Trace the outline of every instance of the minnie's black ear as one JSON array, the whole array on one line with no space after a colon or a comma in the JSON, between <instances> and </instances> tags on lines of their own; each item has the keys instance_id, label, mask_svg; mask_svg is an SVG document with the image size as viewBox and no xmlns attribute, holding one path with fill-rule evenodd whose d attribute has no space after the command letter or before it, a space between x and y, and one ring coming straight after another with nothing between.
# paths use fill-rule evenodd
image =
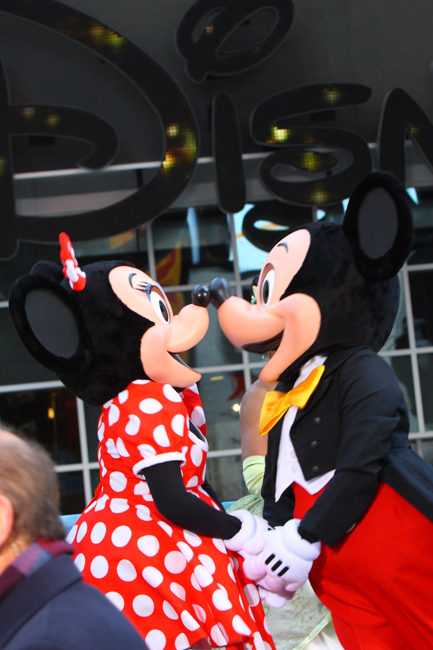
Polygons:
<instances>
[{"instance_id":1,"label":"minnie's black ear","mask_svg":"<svg viewBox=\"0 0 433 650\"><path fill-rule=\"evenodd\" d=\"M86 371L92 357L92 346L78 306L74 298L59 284L46 275L33 273L16 281L11 290L9 300L10 313L15 327L24 344L32 355L46 367L57 373L72 374Z\"/></svg>"},{"instance_id":2,"label":"minnie's black ear","mask_svg":"<svg viewBox=\"0 0 433 650\"><path fill-rule=\"evenodd\" d=\"M350 199L343 224L343 230L354 250L356 267L366 279L377 281L385 281L396 275L408 257L412 245L413 231L412 215L409 200L404 187L394 175L386 172L373 172L363 179L356 187Z\"/></svg>"}]
</instances>

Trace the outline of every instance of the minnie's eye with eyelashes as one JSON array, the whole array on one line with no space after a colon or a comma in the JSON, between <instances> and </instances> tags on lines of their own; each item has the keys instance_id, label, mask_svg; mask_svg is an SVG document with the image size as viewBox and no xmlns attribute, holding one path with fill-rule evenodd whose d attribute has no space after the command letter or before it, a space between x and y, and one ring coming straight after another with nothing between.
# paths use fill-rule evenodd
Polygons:
<instances>
[{"instance_id":1,"label":"minnie's eye with eyelashes","mask_svg":"<svg viewBox=\"0 0 433 650\"><path fill-rule=\"evenodd\" d=\"M170 323L170 313L169 309L167 305L158 291L151 291L149 297L149 298L156 313L160 319L164 323Z\"/></svg>"}]
</instances>

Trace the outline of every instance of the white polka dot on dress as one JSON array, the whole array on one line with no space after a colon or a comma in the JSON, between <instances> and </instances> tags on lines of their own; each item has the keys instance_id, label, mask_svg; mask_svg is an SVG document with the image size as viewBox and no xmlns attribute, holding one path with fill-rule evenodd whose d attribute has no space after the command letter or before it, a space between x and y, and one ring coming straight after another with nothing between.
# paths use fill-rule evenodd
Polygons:
<instances>
[{"instance_id":1,"label":"white polka dot on dress","mask_svg":"<svg viewBox=\"0 0 433 650\"><path fill-rule=\"evenodd\" d=\"M96 503L95 509L95 513L97 511L100 511L104 509L109 498L109 496L108 495L104 495L98 499Z\"/></svg>"},{"instance_id":2,"label":"white polka dot on dress","mask_svg":"<svg viewBox=\"0 0 433 650\"><path fill-rule=\"evenodd\" d=\"M216 625L212 627L211 632L211 638L215 645L218 646L225 646L228 640L227 636L223 634L219 626L217 625Z\"/></svg>"},{"instance_id":3,"label":"white polka dot on dress","mask_svg":"<svg viewBox=\"0 0 433 650\"><path fill-rule=\"evenodd\" d=\"M176 611L173 607L168 601L164 601L163 604L163 609L164 613L167 617L168 618L172 620L178 620L179 616Z\"/></svg>"},{"instance_id":4,"label":"white polka dot on dress","mask_svg":"<svg viewBox=\"0 0 433 650\"><path fill-rule=\"evenodd\" d=\"M164 447L169 447L171 444L164 425L160 424L153 431L153 439L159 446Z\"/></svg>"},{"instance_id":5,"label":"white polka dot on dress","mask_svg":"<svg viewBox=\"0 0 433 650\"><path fill-rule=\"evenodd\" d=\"M194 553L190 546L185 542L179 542L178 541L177 546L187 561L188 562L192 560L194 556Z\"/></svg>"},{"instance_id":6,"label":"white polka dot on dress","mask_svg":"<svg viewBox=\"0 0 433 650\"><path fill-rule=\"evenodd\" d=\"M111 426L116 423L119 419L120 415L120 411L118 407L114 404L111 404L109 408L108 420L109 426Z\"/></svg>"},{"instance_id":7,"label":"white polka dot on dress","mask_svg":"<svg viewBox=\"0 0 433 650\"><path fill-rule=\"evenodd\" d=\"M161 521L157 521L158 525L165 531L165 533L171 537L172 537L173 533L173 531L169 524L166 524L168 523Z\"/></svg>"},{"instance_id":8,"label":"white polka dot on dress","mask_svg":"<svg viewBox=\"0 0 433 650\"><path fill-rule=\"evenodd\" d=\"M130 456L130 455L127 450L124 441L120 438L118 438L116 442L116 448L120 456L125 457L125 458Z\"/></svg>"},{"instance_id":9,"label":"white polka dot on dress","mask_svg":"<svg viewBox=\"0 0 433 650\"><path fill-rule=\"evenodd\" d=\"M143 579L151 586L155 588L159 587L163 580L163 574L159 570L154 567L147 566L143 569L142 574Z\"/></svg>"},{"instance_id":10,"label":"white polka dot on dress","mask_svg":"<svg viewBox=\"0 0 433 650\"><path fill-rule=\"evenodd\" d=\"M106 441L105 445L106 443L107 450L111 457L116 459L120 458L120 455L116 447L114 440L110 438Z\"/></svg>"},{"instance_id":11,"label":"white polka dot on dress","mask_svg":"<svg viewBox=\"0 0 433 650\"><path fill-rule=\"evenodd\" d=\"M194 575L200 587L206 587L212 584L213 580L212 575L208 572L204 566L199 565L194 568Z\"/></svg>"},{"instance_id":12,"label":"white polka dot on dress","mask_svg":"<svg viewBox=\"0 0 433 650\"><path fill-rule=\"evenodd\" d=\"M213 538L212 541L217 550L224 554L227 554L227 551L223 541L219 538Z\"/></svg>"},{"instance_id":13,"label":"white polka dot on dress","mask_svg":"<svg viewBox=\"0 0 433 650\"><path fill-rule=\"evenodd\" d=\"M103 522L99 522L94 525L94 526L92 530L90 538L92 543L95 544L99 544L104 538L106 534L106 526Z\"/></svg>"},{"instance_id":14,"label":"white polka dot on dress","mask_svg":"<svg viewBox=\"0 0 433 650\"><path fill-rule=\"evenodd\" d=\"M202 541L200 537L196 534L186 530L184 530L183 533L185 539L190 546L195 547L202 545Z\"/></svg>"},{"instance_id":15,"label":"white polka dot on dress","mask_svg":"<svg viewBox=\"0 0 433 650\"><path fill-rule=\"evenodd\" d=\"M142 457L146 460L152 458L156 456L156 452L155 448L148 444L142 444L137 446L137 448Z\"/></svg>"},{"instance_id":16,"label":"white polka dot on dress","mask_svg":"<svg viewBox=\"0 0 433 650\"><path fill-rule=\"evenodd\" d=\"M154 557L158 552L160 548L160 544L158 540L155 536L150 535L146 535L141 537L137 541L137 545L139 549L142 553L148 557Z\"/></svg>"},{"instance_id":17,"label":"white polka dot on dress","mask_svg":"<svg viewBox=\"0 0 433 650\"><path fill-rule=\"evenodd\" d=\"M90 567L90 571L95 578L100 579L104 578L108 574L109 567L108 563L105 557L101 555L95 557L91 563Z\"/></svg>"},{"instance_id":18,"label":"white polka dot on dress","mask_svg":"<svg viewBox=\"0 0 433 650\"><path fill-rule=\"evenodd\" d=\"M216 569L215 563L212 558L208 555L204 554L199 554L198 558L201 563L212 576L215 573Z\"/></svg>"},{"instance_id":19,"label":"white polka dot on dress","mask_svg":"<svg viewBox=\"0 0 433 650\"><path fill-rule=\"evenodd\" d=\"M164 565L168 572L174 574L178 574L184 571L187 563L185 558L180 551L171 551L165 556L164 561Z\"/></svg>"},{"instance_id":20,"label":"white polka dot on dress","mask_svg":"<svg viewBox=\"0 0 433 650\"><path fill-rule=\"evenodd\" d=\"M129 509L129 505L127 500L123 498L112 498L110 502L110 510L115 514L119 514L124 512L128 510Z\"/></svg>"},{"instance_id":21,"label":"white polka dot on dress","mask_svg":"<svg viewBox=\"0 0 433 650\"><path fill-rule=\"evenodd\" d=\"M109 592L104 595L111 601L112 604L116 606L119 611L122 611L124 607L124 600L122 596L119 593L115 592Z\"/></svg>"},{"instance_id":22,"label":"white polka dot on dress","mask_svg":"<svg viewBox=\"0 0 433 650\"><path fill-rule=\"evenodd\" d=\"M260 596L257 587L253 583L249 583L244 586L243 590L245 594L248 603L250 607L254 607L258 605L260 601Z\"/></svg>"},{"instance_id":23,"label":"white polka dot on dress","mask_svg":"<svg viewBox=\"0 0 433 650\"><path fill-rule=\"evenodd\" d=\"M168 384L164 384L163 387L163 391L164 395L169 401L174 402L181 402L182 400L181 396L176 392L172 386Z\"/></svg>"},{"instance_id":24,"label":"white polka dot on dress","mask_svg":"<svg viewBox=\"0 0 433 650\"><path fill-rule=\"evenodd\" d=\"M120 579L125 582L130 582L134 581L137 577L137 572L133 564L129 560L123 559L118 563L117 568L117 573Z\"/></svg>"},{"instance_id":25,"label":"white polka dot on dress","mask_svg":"<svg viewBox=\"0 0 433 650\"><path fill-rule=\"evenodd\" d=\"M175 642L175 650L186 650L191 647L187 637L184 633L182 633L176 637Z\"/></svg>"},{"instance_id":26,"label":"white polka dot on dress","mask_svg":"<svg viewBox=\"0 0 433 650\"><path fill-rule=\"evenodd\" d=\"M118 400L120 404L122 404L126 402L128 400L129 396L129 392L128 390L124 390L118 394Z\"/></svg>"},{"instance_id":27,"label":"white polka dot on dress","mask_svg":"<svg viewBox=\"0 0 433 650\"><path fill-rule=\"evenodd\" d=\"M113 491L118 493L124 491L127 485L127 478L122 472L116 471L110 473L109 480L110 486Z\"/></svg>"},{"instance_id":28,"label":"white polka dot on dress","mask_svg":"<svg viewBox=\"0 0 433 650\"><path fill-rule=\"evenodd\" d=\"M237 633L244 635L249 635L251 634L251 630L239 615L235 615L232 622L233 628Z\"/></svg>"},{"instance_id":29,"label":"white polka dot on dress","mask_svg":"<svg viewBox=\"0 0 433 650\"><path fill-rule=\"evenodd\" d=\"M203 408L199 406L198 406L193 409L191 416L191 419L196 426L199 427L203 426L206 422Z\"/></svg>"},{"instance_id":30,"label":"white polka dot on dress","mask_svg":"<svg viewBox=\"0 0 433 650\"><path fill-rule=\"evenodd\" d=\"M198 629L199 629L200 625L199 624L190 613L186 610L184 610L181 614L181 618L182 622L186 628L190 631L194 631Z\"/></svg>"},{"instance_id":31,"label":"white polka dot on dress","mask_svg":"<svg viewBox=\"0 0 433 650\"><path fill-rule=\"evenodd\" d=\"M149 650L164 650L166 647L166 638L162 631L156 629L149 632L145 637L145 641L149 648Z\"/></svg>"},{"instance_id":32,"label":"white polka dot on dress","mask_svg":"<svg viewBox=\"0 0 433 650\"><path fill-rule=\"evenodd\" d=\"M82 572L85 566L85 558L84 554L80 553L82 554L77 555L74 561L74 563L77 569L81 572Z\"/></svg>"},{"instance_id":33,"label":"white polka dot on dress","mask_svg":"<svg viewBox=\"0 0 433 650\"><path fill-rule=\"evenodd\" d=\"M141 422L140 419L137 415L133 414L129 414L129 421L125 427L125 431L128 435L133 436L137 435L139 431Z\"/></svg>"},{"instance_id":34,"label":"white polka dot on dress","mask_svg":"<svg viewBox=\"0 0 433 650\"><path fill-rule=\"evenodd\" d=\"M203 452L201 448L197 445L193 445L190 452L192 462L197 468L201 465L203 458Z\"/></svg>"},{"instance_id":35,"label":"white polka dot on dress","mask_svg":"<svg viewBox=\"0 0 433 650\"><path fill-rule=\"evenodd\" d=\"M176 414L172 419L171 423L171 427L174 433L180 436L182 436L184 432L185 424L185 419L184 415L180 414Z\"/></svg>"},{"instance_id":36,"label":"white polka dot on dress","mask_svg":"<svg viewBox=\"0 0 433 650\"><path fill-rule=\"evenodd\" d=\"M172 593L180 599L184 601L186 600L186 592L184 587L179 584L173 581L170 585L170 589Z\"/></svg>"},{"instance_id":37,"label":"white polka dot on dress","mask_svg":"<svg viewBox=\"0 0 433 650\"><path fill-rule=\"evenodd\" d=\"M219 611L227 611L233 608L232 604L227 597L225 593L220 589L214 591L212 597L212 601L215 608Z\"/></svg>"},{"instance_id":38,"label":"white polka dot on dress","mask_svg":"<svg viewBox=\"0 0 433 650\"><path fill-rule=\"evenodd\" d=\"M197 618L201 623L205 623L207 618L205 610L200 606L196 604L193 604L193 608L196 616Z\"/></svg>"},{"instance_id":39,"label":"white polka dot on dress","mask_svg":"<svg viewBox=\"0 0 433 650\"><path fill-rule=\"evenodd\" d=\"M141 594L137 596L133 599L132 606L134 611L138 616L143 617L147 617L152 615L155 609L153 600L149 596Z\"/></svg>"},{"instance_id":40,"label":"white polka dot on dress","mask_svg":"<svg viewBox=\"0 0 433 650\"><path fill-rule=\"evenodd\" d=\"M146 398L139 403L139 409L144 413L150 415L154 414L162 410L164 408L159 401L153 398Z\"/></svg>"},{"instance_id":41,"label":"white polka dot on dress","mask_svg":"<svg viewBox=\"0 0 433 650\"><path fill-rule=\"evenodd\" d=\"M66 538L66 541L70 544L74 543L76 532L77 534L78 526L75 524L71 529L68 534Z\"/></svg>"},{"instance_id":42,"label":"white polka dot on dress","mask_svg":"<svg viewBox=\"0 0 433 650\"><path fill-rule=\"evenodd\" d=\"M132 531L127 525L123 525L116 528L113 532L111 538L113 545L119 548L126 546L129 542L132 536Z\"/></svg>"},{"instance_id":43,"label":"white polka dot on dress","mask_svg":"<svg viewBox=\"0 0 433 650\"><path fill-rule=\"evenodd\" d=\"M98 436L99 442L101 442L103 438L105 429L105 424L103 421L99 426L97 430L97 434Z\"/></svg>"},{"instance_id":44,"label":"white polka dot on dress","mask_svg":"<svg viewBox=\"0 0 433 650\"><path fill-rule=\"evenodd\" d=\"M150 511L148 507L140 504L135 506L136 510L136 513L138 518L144 521L151 521L152 519L150 515Z\"/></svg>"}]
</instances>

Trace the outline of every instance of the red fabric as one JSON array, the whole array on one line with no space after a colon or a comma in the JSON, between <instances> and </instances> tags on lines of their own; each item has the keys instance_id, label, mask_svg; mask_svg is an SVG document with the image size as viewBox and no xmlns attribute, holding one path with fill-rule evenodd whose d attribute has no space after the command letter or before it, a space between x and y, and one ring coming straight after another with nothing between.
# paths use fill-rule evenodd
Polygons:
<instances>
[{"instance_id":1,"label":"red fabric","mask_svg":"<svg viewBox=\"0 0 433 650\"><path fill-rule=\"evenodd\" d=\"M98 451L101 482L94 498L71 531L68 539L76 547L75 561L85 580L100 589L129 619L144 638L150 650L183 650L208 637L214 646L235 647L240 640L255 650L276 650L267 629L257 587L243 575L241 557L226 550L223 540L193 534L170 523L161 516L154 503L147 484L140 472L141 468L178 459L186 490L212 507L219 508L202 487L205 476L207 443L189 431L188 417L205 433L205 418L198 393L188 388L180 395L170 385L140 380L132 383L114 399L104 405L98 429L100 443Z\"/></svg>"},{"instance_id":2,"label":"red fabric","mask_svg":"<svg viewBox=\"0 0 433 650\"><path fill-rule=\"evenodd\" d=\"M386 484L380 484L375 497L365 515L352 531L331 548L323 544L321 554L314 564L310 576L311 583L318 597L332 612L335 628L345 650L431 650L433 646L433 607L432 602L433 568L433 523ZM296 506L294 516L301 519L320 494L311 495L295 484Z\"/></svg>"}]
</instances>

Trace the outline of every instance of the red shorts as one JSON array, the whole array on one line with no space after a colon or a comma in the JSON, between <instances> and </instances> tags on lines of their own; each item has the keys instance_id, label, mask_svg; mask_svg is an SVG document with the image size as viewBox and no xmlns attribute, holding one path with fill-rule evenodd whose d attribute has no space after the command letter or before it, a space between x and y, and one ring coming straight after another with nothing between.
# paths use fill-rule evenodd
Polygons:
<instances>
[{"instance_id":1,"label":"red shorts","mask_svg":"<svg viewBox=\"0 0 433 650\"><path fill-rule=\"evenodd\" d=\"M433 523L386 484L380 484L375 497L361 521L332 548L322 544L322 553L314 563L310 576L311 583L318 597L331 611L337 633L345 650L433 650ZM310 495L302 488L295 484L295 517L301 519L320 494Z\"/></svg>"}]
</instances>

